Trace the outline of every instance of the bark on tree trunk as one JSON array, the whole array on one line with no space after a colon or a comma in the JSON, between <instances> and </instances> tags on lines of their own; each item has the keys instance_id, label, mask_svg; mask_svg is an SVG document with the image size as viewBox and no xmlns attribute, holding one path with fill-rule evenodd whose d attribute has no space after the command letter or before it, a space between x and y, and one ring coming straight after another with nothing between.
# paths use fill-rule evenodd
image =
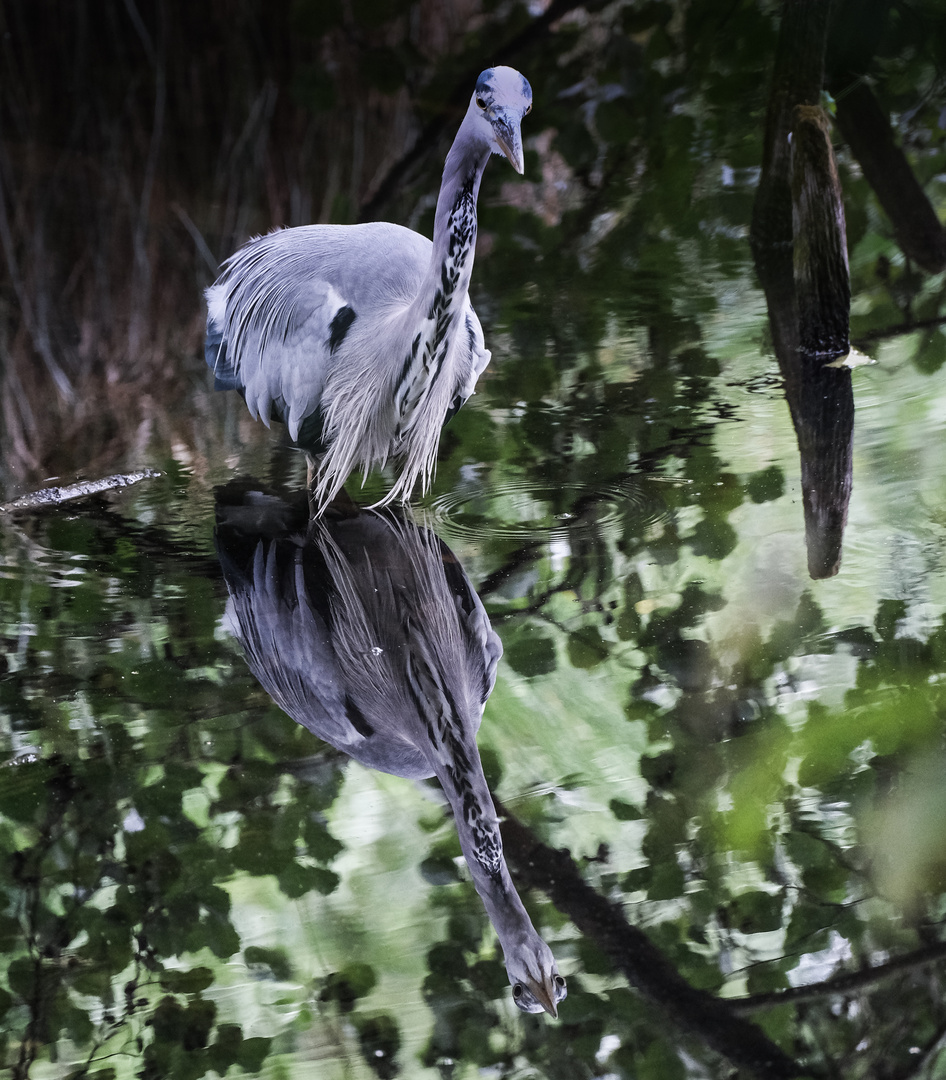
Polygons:
<instances>
[{"instance_id":1,"label":"bark on tree trunk","mask_svg":"<svg viewBox=\"0 0 946 1080\"><path fill-rule=\"evenodd\" d=\"M841 190L826 117L820 106L798 105L794 111L792 134L792 195L794 280L798 307L799 347L804 354L831 360L849 353L850 286L845 221Z\"/></svg>"},{"instance_id":2,"label":"bark on tree trunk","mask_svg":"<svg viewBox=\"0 0 946 1080\"><path fill-rule=\"evenodd\" d=\"M757 271L766 295L774 349L785 383L786 396L799 445L809 575L817 579L837 574L852 485L854 403L850 370L825 367L827 363L849 352L850 289L842 197L826 119L819 105L829 15L829 0L785 0L766 124L765 157L753 211L750 235Z\"/></svg>"}]
</instances>

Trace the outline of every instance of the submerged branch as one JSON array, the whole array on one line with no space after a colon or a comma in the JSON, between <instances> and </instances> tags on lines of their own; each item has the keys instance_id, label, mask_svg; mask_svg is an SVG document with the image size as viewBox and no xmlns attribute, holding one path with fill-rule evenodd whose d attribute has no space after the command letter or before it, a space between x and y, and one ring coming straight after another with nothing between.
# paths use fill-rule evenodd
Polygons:
<instances>
[{"instance_id":1,"label":"submerged branch","mask_svg":"<svg viewBox=\"0 0 946 1080\"><path fill-rule=\"evenodd\" d=\"M140 471L126 474L116 474L96 480L88 481L81 481L65 486L55 486L41 489L4 504L0 504L0 513L18 513L32 510L58 506L70 501L132 485L146 479L160 477L161 473L152 469L145 469Z\"/></svg>"}]
</instances>

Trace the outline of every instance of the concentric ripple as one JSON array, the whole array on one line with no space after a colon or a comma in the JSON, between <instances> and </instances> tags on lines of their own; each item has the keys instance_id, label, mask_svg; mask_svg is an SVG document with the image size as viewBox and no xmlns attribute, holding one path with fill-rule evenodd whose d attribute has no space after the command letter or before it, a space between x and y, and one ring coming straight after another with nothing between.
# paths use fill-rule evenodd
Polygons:
<instances>
[{"instance_id":1,"label":"concentric ripple","mask_svg":"<svg viewBox=\"0 0 946 1080\"><path fill-rule=\"evenodd\" d=\"M451 539L481 541L488 538L499 538L521 543L575 539L584 532L600 534L632 527L642 528L660 519L668 511L656 487L645 481L628 479L616 484L595 484L512 481L465 488L447 493L435 499L430 508L436 528Z\"/></svg>"}]
</instances>

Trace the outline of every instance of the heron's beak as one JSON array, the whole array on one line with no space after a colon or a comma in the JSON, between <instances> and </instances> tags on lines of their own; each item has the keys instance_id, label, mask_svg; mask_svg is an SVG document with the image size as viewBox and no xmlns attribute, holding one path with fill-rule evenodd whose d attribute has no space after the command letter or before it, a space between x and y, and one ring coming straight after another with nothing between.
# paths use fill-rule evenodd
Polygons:
<instances>
[{"instance_id":1,"label":"heron's beak","mask_svg":"<svg viewBox=\"0 0 946 1080\"><path fill-rule=\"evenodd\" d=\"M540 980L528 979L529 989L546 1012L550 1014L553 1019L557 1019L557 1006L555 1002L555 987L551 976L542 976Z\"/></svg>"},{"instance_id":2,"label":"heron's beak","mask_svg":"<svg viewBox=\"0 0 946 1080\"><path fill-rule=\"evenodd\" d=\"M518 173L523 175L524 169L524 160L519 121L516 117L507 114L499 113L492 120L493 131L499 147Z\"/></svg>"}]
</instances>

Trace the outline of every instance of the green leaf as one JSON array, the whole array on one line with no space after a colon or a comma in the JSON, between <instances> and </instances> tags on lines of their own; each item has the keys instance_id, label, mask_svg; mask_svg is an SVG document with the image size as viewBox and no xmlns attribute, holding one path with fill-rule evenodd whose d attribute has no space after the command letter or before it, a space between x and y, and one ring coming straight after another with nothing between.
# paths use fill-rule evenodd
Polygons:
<instances>
[{"instance_id":1,"label":"green leaf","mask_svg":"<svg viewBox=\"0 0 946 1080\"><path fill-rule=\"evenodd\" d=\"M620 799L616 798L609 801L609 808L614 816L619 820L625 821L640 820L643 816L642 812L635 806Z\"/></svg>"},{"instance_id":2,"label":"green leaf","mask_svg":"<svg viewBox=\"0 0 946 1080\"><path fill-rule=\"evenodd\" d=\"M694 553L715 560L721 560L735 549L738 539L737 531L722 517L708 514L694 527L690 540Z\"/></svg>"},{"instance_id":3,"label":"green leaf","mask_svg":"<svg viewBox=\"0 0 946 1080\"><path fill-rule=\"evenodd\" d=\"M236 1024L221 1024L217 1026L214 1042L207 1049L208 1065L221 1076L226 1073L229 1067L239 1062L244 1040L241 1026Z\"/></svg>"},{"instance_id":4,"label":"green leaf","mask_svg":"<svg viewBox=\"0 0 946 1080\"><path fill-rule=\"evenodd\" d=\"M311 891L316 891L324 895L331 893L339 884L339 876L332 871L319 867L309 867L293 861L281 869L276 876L281 890L287 896L294 899L301 897Z\"/></svg>"},{"instance_id":5,"label":"green leaf","mask_svg":"<svg viewBox=\"0 0 946 1080\"><path fill-rule=\"evenodd\" d=\"M245 1038L238 1049L237 1064L250 1076L259 1074L268 1055L272 1044L272 1039L260 1037Z\"/></svg>"},{"instance_id":6,"label":"green leaf","mask_svg":"<svg viewBox=\"0 0 946 1080\"><path fill-rule=\"evenodd\" d=\"M376 984L377 978L373 969L367 964L356 962L337 972L331 974L324 980L320 996L322 1001L333 1001L338 1003L343 1012L350 1012L356 1000L369 994Z\"/></svg>"},{"instance_id":7,"label":"green leaf","mask_svg":"<svg viewBox=\"0 0 946 1080\"><path fill-rule=\"evenodd\" d=\"M549 674L556 669L556 658L554 642L550 638L529 628L518 633L505 647L505 659L512 669L519 674L528 678Z\"/></svg>"},{"instance_id":8,"label":"green leaf","mask_svg":"<svg viewBox=\"0 0 946 1080\"><path fill-rule=\"evenodd\" d=\"M728 907L729 925L745 934L753 934L779 930L782 925L782 910L783 902L780 894L757 891L750 891L737 895Z\"/></svg>"},{"instance_id":9,"label":"green leaf","mask_svg":"<svg viewBox=\"0 0 946 1080\"><path fill-rule=\"evenodd\" d=\"M422 876L430 885L439 886L453 884L460 880L459 870L453 858L446 853L436 853L429 856L422 861L419 868Z\"/></svg>"},{"instance_id":10,"label":"green leaf","mask_svg":"<svg viewBox=\"0 0 946 1080\"><path fill-rule=\"evenodd\" d=\"M751 475L746 483L746 491L752 502L759 504L778 499L784 494L785 482L783 470L779 466L773 465L766 469Z\"/></svg>"}]
</instances>

